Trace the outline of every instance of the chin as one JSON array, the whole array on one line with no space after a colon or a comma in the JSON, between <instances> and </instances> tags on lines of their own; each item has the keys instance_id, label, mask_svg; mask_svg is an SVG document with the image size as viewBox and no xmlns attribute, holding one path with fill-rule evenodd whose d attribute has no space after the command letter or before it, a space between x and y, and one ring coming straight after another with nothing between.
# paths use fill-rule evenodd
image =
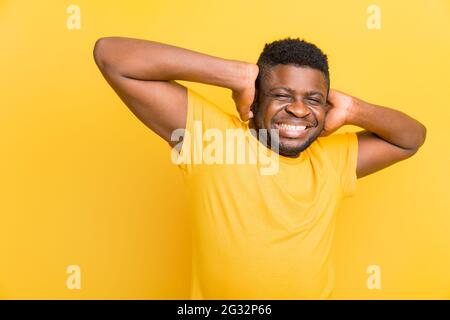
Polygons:
<instances>
[{"instance_id":1,"label":"chin","mask_svg":"<svg viewBox=\"0 0 450 320\"><path fill-rule=\"evenodd\" d=\"M314 133L307 136L302 139L291 139L283 137L279 137L278 152L281 155L291 157L296 157L302 152L308 148L317 138L320 134L319 130L318 133Z\"/></svg>"},{"instance_id":2,"label":"chin","mask_svg":"<svg viewBox=\"0 0 450 320\"><path fill-rule=\"evenodd\" d=\"M312 142L307 142L293 143L290 141L287 142L282 140L280 141L279 150L279 154L290 157L296 157L302 152L309 147Z\"/></svg>"}]
</instances>

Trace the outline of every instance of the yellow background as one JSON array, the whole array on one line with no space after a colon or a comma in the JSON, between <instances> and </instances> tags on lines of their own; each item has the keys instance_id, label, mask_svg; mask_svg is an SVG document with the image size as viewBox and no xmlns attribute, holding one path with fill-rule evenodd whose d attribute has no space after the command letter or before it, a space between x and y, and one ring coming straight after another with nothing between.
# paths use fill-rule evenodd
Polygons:
<instances>
[{"instance_id":1,"label":"yellow background","mask_svg":"<svg viewBox=\"0 0 450 320\"><path fill-rule=\"evenodd\" d=\"M0 299L79 299L83 298L168 299L188 298L189 284L189 222L184 208L185 194L180 172L171 162L169 147L134 117L103 79L91 56L96 38L114 35L156 40L227 58L255 62L265 43L287 36L304 38L318 45L329 56L332 86L370 102L396 108L420 120L428 127L427 142L413 158L358 181L356 196L345 201L340 208L334 253L337 273L336 289L333 297L343 299L450 298L450 151L449 144L450 0L396 1L202 1L65 1L0 1L0 79L1 97L0 122ZM233 104L228 89L183 82L233 112ZM366 289L367 267L373 264L380 266L382 287L379 291ZM372 3L381 7L381 30L368 30L366 8ZM81 8L81 30L68 30L66 8L73 3ZM68 265L81 266L81 290L69 290L66 286Z\"/></svg>"}]
</instances>

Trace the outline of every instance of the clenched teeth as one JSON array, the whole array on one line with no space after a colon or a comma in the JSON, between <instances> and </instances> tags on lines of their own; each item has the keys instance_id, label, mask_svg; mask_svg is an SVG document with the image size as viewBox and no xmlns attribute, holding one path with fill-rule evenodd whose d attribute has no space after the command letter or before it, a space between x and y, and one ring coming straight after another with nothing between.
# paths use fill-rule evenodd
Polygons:
<instances>
[{"instance_id":1,"label":"clenched teeth","mask_svg":"<svg viewBox=\"0 0 450 320\"><path fill-rule=\"evenodd\" d=\"M304 126L288 125L283 123L278 125L280 126L279 127L284 129L291 130L296 130L301 131L299 130L304 130L308 127Z\"/></svg>"}]
</instances>

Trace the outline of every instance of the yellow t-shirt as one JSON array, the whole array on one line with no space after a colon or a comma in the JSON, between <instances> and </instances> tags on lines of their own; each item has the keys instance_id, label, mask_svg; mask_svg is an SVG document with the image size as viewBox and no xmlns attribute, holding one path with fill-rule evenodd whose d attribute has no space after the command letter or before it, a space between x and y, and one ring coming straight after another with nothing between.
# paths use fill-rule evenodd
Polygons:
<instances>
[{"instance_id":1,"label":"yellow t-shirt","mask_svg":"<svg viewBox=\"0 0 450 320\"><path fill-rule=\"evenodd\" d=\"M193 238L192 277L191 299L325 299L332 293L334 276L330 253L335 225L335 209L343 197L353 195L356 187L357 135L349 132L318 138L296 159L277 155L279 160L276 169L262 174L263 159L257 156L263 149L269 157L275 154L250 133L248 125L235 116L226 113L201 95L188 88L188 106L186 128L186 135L179 154L173 151L172 155L182 171L188 187L188 197L192 215ZM262 159L257 161L226 161L226 153L231 150L224 148L228 129L239 130L244 133L246 159ZM202 149L191 141L203 142Z\"/></svg>"}]
</instances>

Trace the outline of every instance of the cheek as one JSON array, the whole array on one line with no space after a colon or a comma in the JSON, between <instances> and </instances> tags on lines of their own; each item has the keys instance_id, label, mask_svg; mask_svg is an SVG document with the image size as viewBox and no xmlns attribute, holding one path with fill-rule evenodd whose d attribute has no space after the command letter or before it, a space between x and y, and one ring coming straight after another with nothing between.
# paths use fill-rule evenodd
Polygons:
<instances>
[{"instance_id":1,"label":"cheek","mask_svg":"<svg viewBox=\"0 0 450 320\"><path fill-rule=\"evenodd\" d=\"M282 107L281 107L274 103L270 103L272 104L268 104L264 110L265 110L264 117L264 122L268 124L271 124L273 118L278 112Z\"/></svg>"},{"instance_id":2,"label":"cheek","mask_svg":"<svg viewBox=\"0 0 450 320\"><path fill-rule=\"evenodd\" d=\"M265 128L265 123L266 115L267 111L266 110L263 106L259 106L258 109L258 111L256 115L254 120L258 128Z\"/></svg>"},{"instance_id":3,"label":"cheek","mask_svg":"<svg viewBox=\"0 0 450 320\"><path fill-rule=\"evenodd\" d=\"M272 117L273 117L273 110L270 105L261 105L260 108L257 118L257 121L260 125L260 127L267 128L270 126Z\"/></svg>"}]
</instances>

